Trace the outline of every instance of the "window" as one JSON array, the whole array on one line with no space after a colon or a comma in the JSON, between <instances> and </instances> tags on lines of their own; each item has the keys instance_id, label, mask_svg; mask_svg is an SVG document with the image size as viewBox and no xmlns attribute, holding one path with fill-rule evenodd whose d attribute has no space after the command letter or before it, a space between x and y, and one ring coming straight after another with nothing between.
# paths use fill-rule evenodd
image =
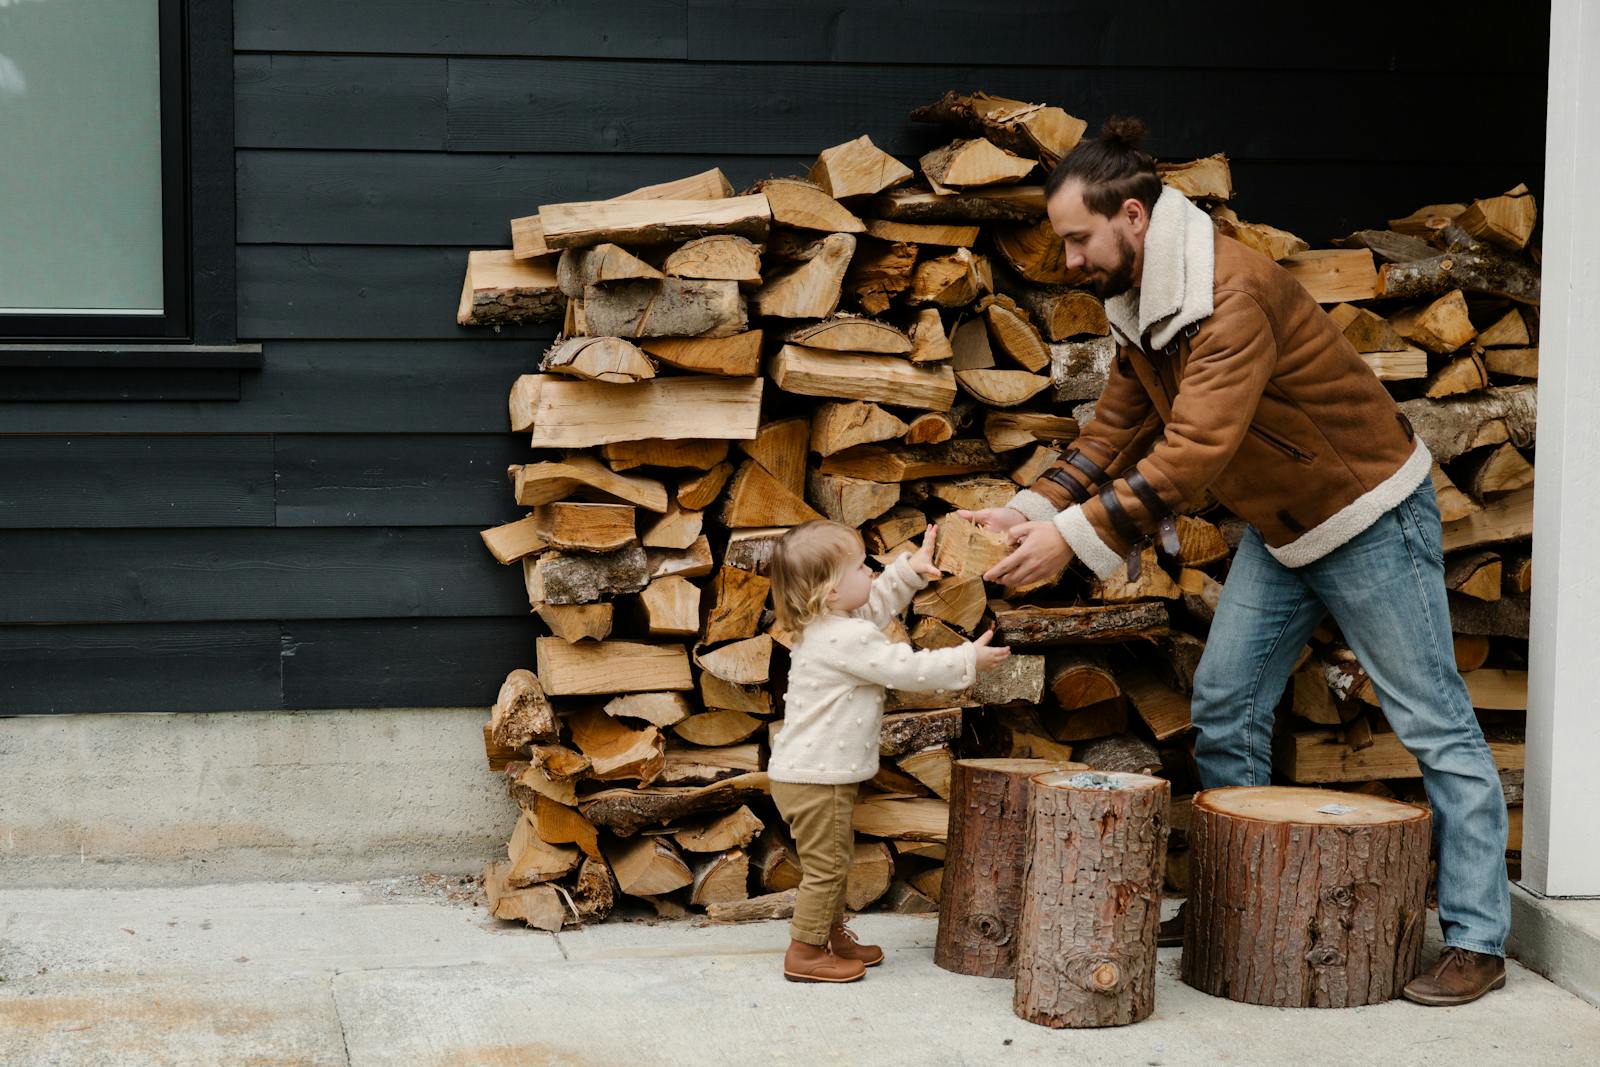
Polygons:
<instances>
[{"instance_id":1,"label":"window","mask_svg":"<svg viewBox=\"0 0 1600 1067\"><path fill-rule=\"evenodd\" d=\"M181 0L0 0L0 336L7 340L173 340L191 336L185 10Z\"/></svg>"}]
</instances>

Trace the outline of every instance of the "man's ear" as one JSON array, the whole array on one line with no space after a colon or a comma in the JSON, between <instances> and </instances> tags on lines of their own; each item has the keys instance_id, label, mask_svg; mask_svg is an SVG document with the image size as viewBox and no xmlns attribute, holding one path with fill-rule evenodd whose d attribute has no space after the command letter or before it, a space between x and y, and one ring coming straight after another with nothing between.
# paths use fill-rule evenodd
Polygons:
<instances>
[{"instance_id":1,"label":"man's ear","mask_svg":"<svg viewBox=\"0 0 1600 1067\"><path fill-rule=\"evenodd\" d=\"M1122 208L1125 217L1136 234L1143 233L1149 222L1149 213L1142 201L1137 198L1130 198L1124 201Z\"/></svg>"}]
</instances>

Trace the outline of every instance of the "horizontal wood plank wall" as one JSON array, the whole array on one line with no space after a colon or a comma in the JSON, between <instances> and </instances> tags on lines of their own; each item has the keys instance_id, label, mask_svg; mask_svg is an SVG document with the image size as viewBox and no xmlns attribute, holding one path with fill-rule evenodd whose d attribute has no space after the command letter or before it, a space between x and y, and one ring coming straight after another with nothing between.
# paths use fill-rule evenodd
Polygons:
<instances>
[{"instance_id":1,"label":"horizontal wood plank wall","mask_svg":"<svg viewBox=\"0 0 1600 1067\"><path fill-rule=\"evenodd\" d=\"M514 376L534 368L550 329L464 330L452 321L467 250L508 245L508 220L547 202L598 198L719 165L737 186L804 170L819 149L865 132L907 160L942 140L905 114L953 87L1055 102L1095 124L1117 111L1143 115L1159 158L1230 154L1242 217L1291 228L1317 244L1426 204L1542 184L1547 14L1490 18L1361 0L1311 27L1295 4L1106 4L1097 0L819 0L637 0L618 11L582 0L234 0L239 334L266 347L260 371L1 370L0 387L0 713L487 705L506 670L531 663L533 634L518 576L482 551L478 530L515 517L504 468L527 457L526 442L505 432L505 394ZM1470 71L1470 100L1450 90Z\"/></svg>"}]
</instances>

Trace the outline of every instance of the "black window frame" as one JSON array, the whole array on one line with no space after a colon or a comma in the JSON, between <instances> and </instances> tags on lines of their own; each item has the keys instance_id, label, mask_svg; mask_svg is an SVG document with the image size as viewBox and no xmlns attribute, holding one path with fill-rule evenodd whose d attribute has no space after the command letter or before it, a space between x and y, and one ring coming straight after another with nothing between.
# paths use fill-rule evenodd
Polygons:
<instances>
[{"instance_id":1,"label":"black window frame","mask_svg":"<svg viewBox=\"0 0 1600 1067\"><path fill-rule=\"evenodd\" d=\"M234 345L237 340L235 297L232 2L209 0L159 0L163 309L161 315L0 314L0 365L59 365L65 348L79 344L106 357L99 365L116 365L116 348L145 352L196 345Z\"/></svg>"}]
</instances>

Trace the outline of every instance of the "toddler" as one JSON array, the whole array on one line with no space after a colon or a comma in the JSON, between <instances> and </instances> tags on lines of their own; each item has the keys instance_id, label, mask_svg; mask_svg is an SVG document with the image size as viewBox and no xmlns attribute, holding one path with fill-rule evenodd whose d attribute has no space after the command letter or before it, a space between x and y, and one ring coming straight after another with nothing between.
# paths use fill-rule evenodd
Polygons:
<instances>
[{"instance_id":1,"label":"toddler","mask_svg":"<svg viewBox=\"0 0 1600 1067\"><path fill-rule=\"evenodd\" d=\"M768 770L773 800L792 831L802 872L783 971L788 980L804 982L851 982L884 958L880 948L859 943L843 923L845 882L854 852L852 816L859 785L877 773L881 719L886 689L952 694L974 683L977 671L991 668L1009 656L1009 649L988 647L993 631L957 647L920 651L890 640L882 630L905 611L914 594L943 573L932 562L937 526L929 526L917 552L896 558L876 580L866 564L863 543L855 529L820 519L794 527L777 544L769 569L778 622L798 637L793 648L782 723L773 740Z\"/></svg>"}]
</instances>

